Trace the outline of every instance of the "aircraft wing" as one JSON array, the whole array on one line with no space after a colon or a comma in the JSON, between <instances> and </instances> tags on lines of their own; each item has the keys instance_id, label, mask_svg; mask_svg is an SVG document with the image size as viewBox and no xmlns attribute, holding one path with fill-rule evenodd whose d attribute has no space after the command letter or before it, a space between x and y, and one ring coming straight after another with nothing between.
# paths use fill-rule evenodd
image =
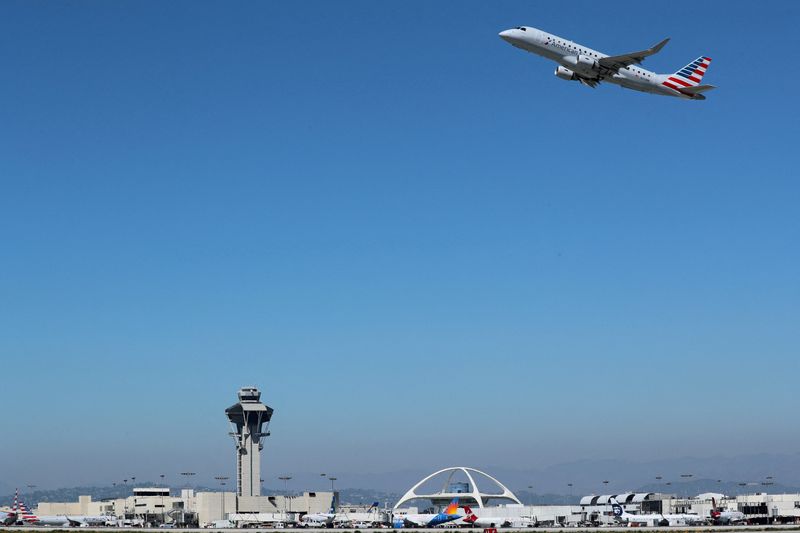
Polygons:
<instances>
[{"instance_id":1,"label":"aircraft wing","mask_svg":"<svg viewBox=\"0 0 800 533\"><path fill-rule=\"evenodd\" d=\"M640 64L646 57L658 53L666 44L671 39L667 38L652 47L648 49L636 52L602 58L598 62L600 66L615 71L627 67L633 64Z\"/></svg>"}]
</instances>

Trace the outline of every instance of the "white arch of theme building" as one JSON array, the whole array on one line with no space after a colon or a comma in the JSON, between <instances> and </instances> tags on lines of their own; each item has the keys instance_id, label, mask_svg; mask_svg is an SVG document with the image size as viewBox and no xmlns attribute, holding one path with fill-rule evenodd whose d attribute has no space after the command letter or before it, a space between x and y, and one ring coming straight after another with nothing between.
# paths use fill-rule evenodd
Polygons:
<instances>
[{"instance_id":1,"label":"white arch of theme building","mask_svg":"<svg viewBox=\"0 0 800 533\"><path fill-rule=\"evenodd\" d=\"M403 504L414 499L446 499L472 497L480 508L484 508L487 500L492 499L504 499L522 505L519 499L505 486L495 478L488 474L473 468L456 466L445 468L429 475L421 480L407 491L395 504L394 509L398 508ZM446 479L441 492L430 494L420 494L416 492L418 488L431 479L446 472L450 472ZM471 492L463 493L452 493L447 491L455 473L460 471L464 473L470 484ZM485 493L481 492L471 472L479 474L490 480L501 489L503 493Z\"/></svg>"}]
</instances>

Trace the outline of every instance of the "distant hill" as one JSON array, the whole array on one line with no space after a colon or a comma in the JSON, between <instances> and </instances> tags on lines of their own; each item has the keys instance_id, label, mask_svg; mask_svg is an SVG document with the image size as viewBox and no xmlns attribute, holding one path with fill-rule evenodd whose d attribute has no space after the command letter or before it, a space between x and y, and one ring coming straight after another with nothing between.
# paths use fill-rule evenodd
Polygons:
<instances>
[{"instance_id":1,"label":"distant hill","mask_svg":"<svg viewBox=\"0 0 800 533\"><path fill-rule=\"evenodd\" d=\"M133 486L129 484L120 484L115 486L83 486L41 490L20 490L20 500L24 501L29 507L34 507L40 502L68 502L77 501L80 495L90 495L96 501L107 499L125 498L132 495ZM12 505L14 497L13 492L0 497L0 505ZM164 486L151 482L136 483L136 488L145 487ZM171 494L178 494L181 489L172 487ZM191 487L197 490L215 490L202 487Z\"/></svg>"},{"instance_id":2,"label":"distant hill","mask_svg":"<svg viewBox=\"0 0 800 533\"><path fill-rule=\"evenodd\" d=\"M717 492L732 495L757 492L800 492L800 454L753 454L739 456L689 457L638 462L620 459L582 460L535 469L500 467L488 465L471 465L494 476L514 492L525 503L566 503L578 501L582 495L634 491L661 492L681 495ZM354 503L388 502L390 506L410 487L433 470L407 469L381 473L359 473L337 472L336 490L341 491L341 502ZM88 486L35 491L24 495L26 503L33 506L40 501L76 501L80 494L89 494L95 499L124 497L131 494L131 485ZM330 482L314 472L294 472L289 489L293 492L330 490ZM0 504L9 505L13 499L13 490L6 482ZM283 486L263 487L263 492L281 494ZM218 490L218 487L192 487L198 490ZM155 486L152 482L145 483L137 482L136 486ZM681 474L693 474L687 482Z\"/></svg>"},{"instance_id":3,"label":"distant hill","mask_svg":"<svg viewBox=\"0 0 800 533\"><path fill-rule=\"evenodd\" d=\"M735 496L743 494L751 494L756 492L777 493L800 493L800 487L780 484L764 485L755 482L742 484L735 482L728 482L711 479L700 479L689 481L669 484L661 483L650 484L639 487L635 492L658 492L680 496L694 496L699 494L711 492L720 493L730 496Z\"/></svg>"}]
</instances>

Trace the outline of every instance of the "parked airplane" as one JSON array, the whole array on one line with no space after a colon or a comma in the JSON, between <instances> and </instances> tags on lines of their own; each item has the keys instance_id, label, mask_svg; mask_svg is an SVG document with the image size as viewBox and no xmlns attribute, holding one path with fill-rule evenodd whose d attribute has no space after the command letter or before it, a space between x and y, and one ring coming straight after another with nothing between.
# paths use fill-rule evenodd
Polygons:
<instances>
[{"instance_id":1,"label":"parked airplane","mask_svg":"<svg viewBox=\"0 0 800 533\"><path fill-rule=\"evenodd\" d=\"M12 511L10 512L4 512L0 511L0 525L14 525L17 520L17 513Z\"/></svg>"},{"instance_id":2,"label":"parked airplane","mask_svg":"<svg viewBox=\"0 0 800 533\"><path fill-rule=\"evenodd\" d=\"M113 517L108 516L64 515L38 516L32 513L21 500L19 503L19 518L25 524L41 526L74 527L82 527L108 525L114 525L115 521Z\"/></svg>"},{"instance_id":3,"label":"parked airplane","mask_svg":"<svg viewBox=\"0 0 800 533\"><path fill-rule=\"evenodd\" d=\"M715 88L711 85L702 85L701 81L711 61L709 57L701 56L674 73L670 74L660 74L634 66L641 63L645 58L658 52L665 46L669 38L663 40L649 49L620 55L610 56L577 43L532 27L521 26L500 32L500 37L516 47L552 60L559 64L555 71L556 76L565 80L574 80L591 87L595 87L601 82L607 82L626 88L654 94L699 100L706 99L702 93Z\"/></svg>"},{"instance_id":4,"label":"parked airplane","mask_svg":"<svg viewBox=\"0 0 800 533\"><path fill-rule=\"evenodd\" d=\"M715 525L731 525L737 523L741 523L746 521L746 517L742 512L729 509L720 510L717 506L715 498L712 497L712 505L711 518Z\"/></svg>"},{"instance_id":5,"label":"parked airplane","mask_svg":"<svg viewBox=\"0 0 800 533\"><path fill-rule=\"evenodd\" d=\"M491 528L506 527L523 528L533 525L534 520L525 520L526 517L512 518L506 517L476 516L469 506L464 506L465 516L462 521L472 527Z\"/></svg>"},{"instance_id":6,"label":"parked airplane","mask_svg":"<svg viewBox=\"0 0 800 533\"><path fill-rule=\"evenodd\" d=\"M429 528L438 526L462 518L462 515L458 514L458 498L455 498L447 507L444 511L436 514L409 514L394 522L394 528L411 527L425 527Z\"/></svg>"},{"instance_id":7,"label":"parked airplane","mask_svg":"<svg viewBox=\"0 0 800 533\"><path fill-rule=\"evenodd\" d=\"M334 521L336 517L335 506L335 502L333 499L328 513L312 513L306 514L300 517L300 523L305 527L332 527Z\"/></svg>"},{"instance_id":8,"label":"parked airplane","mask_svg":"<svg viewBox=\"0 0 800 533\"><path fill-rule=\"evenodd\" d=\"M691 525L699 525L704 521L699 515L687 514L628 514L615 498L611 498L612 509L615 517L618 521L631 525L662 526Z\"/></svg>"}]
</instances>

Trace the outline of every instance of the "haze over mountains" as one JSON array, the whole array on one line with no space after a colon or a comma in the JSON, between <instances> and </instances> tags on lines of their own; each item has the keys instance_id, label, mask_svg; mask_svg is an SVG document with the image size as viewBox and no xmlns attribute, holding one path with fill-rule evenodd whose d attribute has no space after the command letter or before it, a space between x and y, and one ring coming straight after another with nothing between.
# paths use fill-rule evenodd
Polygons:
<instances>
[{"instance_id":1,"label":"haze over mountains","mask_svg":"<svg viewBox=\"0 0 800 533\"><path fill-rule=\"evenodd\" d=\"M800 492L800 454L753 454L729 457L721 456L702 458L689 457L642 462L628 461L622 459L584 460L558 464L538 469L521 469L476 465L470 465L495 477L517 494L524 503L564 503L577 500L582 495L607 492L644 491L663 492L684 495L711 491L729 494L760 492ZM391 504L412 485L432 472L419 469L375 473L358 473L336 472L335 489L342 491L342 501L354 503L377 500ZM78 494L91 494L96 498L120 497L130 494L131 485L110 487L104 485L64 488L38 487L32 493L23 481L17 481L21 491L29 494L28 501L76 501ZM330 490L330 481L318 473L293 473L288 487L290 492ZM10 503L14 489L13 483L5 478L0 484L0 504ZM265 491L282 493L283 488L277 480L270 482L274 476L265 472ZM139 482L140 487L154 482ZM212 485L204 490L218 490ZM680 477L691 473L691 478Z\"/></svg>"},{"instance_id":2,"label":"haze over mountains","mask_svg":"<svg viewBox=\"0 0 800 533\"><path fill-rule=\"evenodd\" d=\"M661 484L673 483L661 489L672 492L668 488L688 481L681 474L692 474L689 485L698 480L713 480L716 485L718 479L728 486L734 487L741 483L747 483L748 491L753 492L755 486L765 481L769 475L775 485L800 486L800 454L751 454L737 456L689 457L638 462L621 459L586 459L533 469L521 469L488 465L442 465L442 469L448 466L471 466L490 474L514 491L529 490L538 494L588 494L609 491L619 492L657 485L656 475L662 477ZM336 487L367 488L386 491L403 492L432 471L419 469L375 473L337 473ZM292 485L299 488L305 486L322 489L327 486L319 482L319 473L293 473Z\"/></svg>"}]
</instances>

